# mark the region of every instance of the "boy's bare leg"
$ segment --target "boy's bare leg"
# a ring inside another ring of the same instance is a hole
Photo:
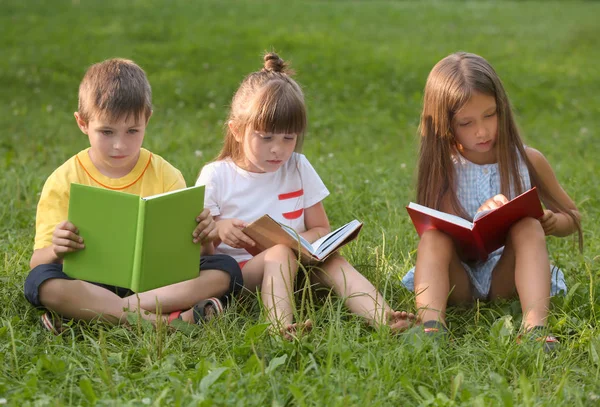
[[[404,312],[397,312],[392,310],[372,283],[360,273],[341,256],[334,254],[322,264],[311,269],[311,281],[333,289],[337,296],[344,299],[346,305],[351,312],[364,318],[371,324],[375,326],[386,324],[396,331],[401,331],[409,328],[415,316]]]
[[[100,319],[112,323],[118,323],[125,322],[127,313],[137,310],[137,303],[132,304],[106,289],[81,280],[50,279],[42,283],[39,289],[40,302],[48,309],[64,317],[87,321]],[[156,315],[152,313],[142,312],[141,315],[145,320],[156,321]]]
[[[508,241],[500,260],[493,271],[490,299],[514,297],[515,288],[518,293],[523,315],[523,327],[527,329],[536,326],[545,326],[549,308],[551,283],[550,266],[544,232],[542,227],[538,220],[531,218],[527,218],[518,222],[511,228]]]
[[[159,301],[162,313],[168,313],[181,310],[187,310],[191,308],[200,301],[212,297],[221,297],[228,291],[230,284],[230,274],[221,270],[202,270],[199,276],[193,279],[189,280],[126,297],[124,300],[129,303],[131,308],[137,308],[138,300],[141,308],[156,314],[156,307]]]
[[[424,322],[431,320],[439,321],[445,324],[447,302],[458,304],[472,301],[472,292],[468,276],[457,255],[453,241],[449,236],[437,230],[428,230],[422,234],[418,247],[414,279],[414,286],[416,297],[416,304],[418,315],[418,319]]]

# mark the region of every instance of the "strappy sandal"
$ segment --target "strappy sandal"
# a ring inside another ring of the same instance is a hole
[[[546,326],[534,326],[534,327],[521,334],[518,335],[516,339],[517,344],[521,344],[525,340],[539,342],[543,343],[543,349],[545,353],[550,353],[558,350],[560,343],[556,337],[550,334],[548,334],[548,330]]]
[[[44,328],[55,335],[59,335],[66,331],[70,328],[67,324],[70,320],[56,315],[49,311],[48,311],[40,316],[40,322],[43,328]]]
[[[222,302],[218,298],[212,297],[207,299],[206,299],[199,302],[193,306],[193,318],[194,324],[201,324],[209,320],[215,316],[223,313],[224,309]],[[175,320],[182,320],[181,315],[182,311],[176,311],[169,314],[168,320],[169,324]],[[214,310],[211,313],[206,311],[211,308]]]

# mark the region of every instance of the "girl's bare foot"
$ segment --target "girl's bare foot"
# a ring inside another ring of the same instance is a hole
[[[280,330],[280,334],[282,335],[284,339],[288,340],[292,340],[297,337],[309,332],[312,330],[313,325],[312,321],[309,319],[302,323],[296,323],[290,324]]]
[[[387,314],[387,323],[394,333],[399,333],[404,331],[410,328],[417,323],[417,317],[412,313],[408,313],[405,311],[388,311]]]

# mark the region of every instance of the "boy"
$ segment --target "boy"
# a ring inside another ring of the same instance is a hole
[[[151,88],[144,71],[131,60],[112,59],[90,66],[80,85],[78,110],[75,114],[76,121],[82,132],[88,136],[91,146],[74,156],[53,172],[44,185],[37,208],[35,245],[30,264],[31,270],[25,282],[24,292],[27,299],[33,306],[45,308],[63,317],[87,321],[98,318],[115,323],[125,322],[127,311],[136,311],[139,305],[141,317],[153,321],[166,316],[156,314],[156,302],[160,303],[162,312],[171,314],[169,320],[177,317],[187,322],[199,322],[208,314],[223,311],[221,301],[214,297],[226,296],[237,291],[244,284],[238,263],[229,256],[211,255],[212,241],[216,235],[215,224],[207,208],[197,218],[198,225],[192,234],[194,243],[202,242],[201,272],[197,278],[135,295],[128,289],[72,279],[61,270],[64,254],[85,249],[84,236],[79,236],[77,226],[67,221],[70,184],[74,182],[147,196],[184,188],[185,182],[181,173],[162,158],[141,147],[151,112]],[[60,320],[54,320],[48,311],[41,317],[43,326],[55,333],[62,332]]]

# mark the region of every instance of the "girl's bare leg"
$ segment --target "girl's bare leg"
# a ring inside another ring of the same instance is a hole
[[[278,327],[285,336],[298,328],[297,324],[292,324],[294,307],[293,302],[294,284],[298,269],[298,263],[295,254],[289,247],[282,245],[276,245],[254,257],[245,264],[242,270],[246,288],[252,290],[261,287],[261,299],[268,313],[268,320]]]
[[[472,291],[468,276],[461,263],[452,240],[449,236],[438,230],[428,230],[422,234],[418,247],[414,279],[414,285],[416,296],[416,305],[418,313],[418,319],[424,322],[431,320],[439,321],[445,324],[447,302],[459,304],[472,301]]]
[[[518,222],[511,228],[508,240],[500,260],[493,271],[490,299],[514,297],[515,289],[519,296],[523,315],[523,328],[528,329],[538,325],[545,326],[549,307],[551,282],[550,267],[544,231],[537,219],[527,218]]]
[[[392,310],[372,283],[359,272],[340,255],[334,253],[324,264],[311,268],[311,281],[333,289],[336,295],[344,299],[346,305],[350,311],[366,319],[371,325],[378,326],[384,324],[389,325],[394,331],[401,331],[410,327],[414,315],[403,312],[397,312]]]

